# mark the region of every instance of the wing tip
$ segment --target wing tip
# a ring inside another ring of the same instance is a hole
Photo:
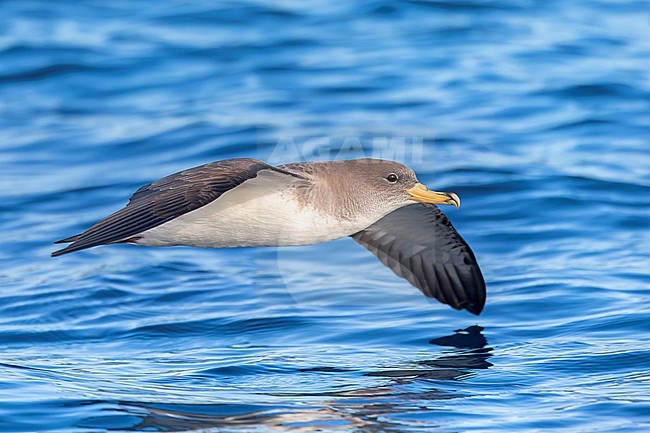
[[[464,309],[473,314],[479,316],[482,312],[486,303],[486,287],[484,282],[473,287],[474,289],[472,294],[460,305],[460,309]]]
[[[473,300],[465,300],[458,302],[450,302],[447,300],[437,296],[433,297],[440,302],[451,307],[456,310],[465,310],[474,315],[479,316],[482,312],[484,308],[485,304],[485,299]]]
[[[468,303],[462,307],[464,308],[464,309],[473,314],[477,316],[479,316],[483,310],[484,308],[485,303],[484,301],[482,302],[477,302],[479,303],[473,302]]]
[[[51,257],[55,257],[66,254],[73,251],[71,248],[74,244],[71,244],[59,250],[55,251],[50,254]],[[79,238],[80,234],[70,236],[66,238],[58,240],[53,242],[54,244],[73,243]]]
[[[80,235],[78,234],[59,240],[52,242],[55,244],[70,243],[76,241]]]
[[[67,247],[60,250],[53,251],[50,255],[52,257],[57,257],[71,252],[73,251],[68,251],[68,247]]]
[[[66,247],[59,250],[54,251],[49,255],[52,257],[57,257],[63,255],[80,250],[80,249],[84,249],[84,247],[81,247],[73,243],[73,244],[66,246]]]
[[[88,248],[87,246],[81,246],[75,243],[79,235],[68,238],[54,242],[54,244],[67,243],[73,242],[71,244],[59,250],[54,251],[49,255],[52,257],[56,257],[73,252],[83,249]]]
[[[475,272],[473,272],[473,278],[476,290],[474,293],[474,298],[468,303],[467,310],[473,314],[480,315],[483,310],[486,303],[487,294],[487,290],[485,280],[479,267],[477,262],[475,260]]]

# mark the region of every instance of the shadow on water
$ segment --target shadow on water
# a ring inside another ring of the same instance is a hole
[[[430,402],[460,398],[464,395],[439,389],[442,385],[436,382],[463,380],[493,365],[487,360],[493,355],[480,326],[472,326],[448,336],[433,339],[428,343],[449,348],[442,355],[431,359],[413,361],[410,365],[363,373],[365,377],[384,378],[388,381],[382,385],[341,391],[314,394],[296,393],[266,393],[271,397],[281,397],[287,399],[287,404],[172,404],[119,401],[120,409],[140,421],[125,430],[134,431],[189,431],[218,428],[231,430],[263,425],[271,430],[284,431],[316,431],[353,428],[363,432],[377,432],[398,431],[400,427],[386,420],[385,416],[409,412],[416,406],[421,410]],[[312,399],[309,405],[297,405],[293,401]],[[92,420],[87,420],[83,427],[94,427]],[[342,371],[336,368],[326,368],[329,373]]]

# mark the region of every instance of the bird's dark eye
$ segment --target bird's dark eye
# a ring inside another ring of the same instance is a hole
[[[398,181],[398,177],[396,174],[392,173],[386,177],[386,180],[390,183],[395,183]]]

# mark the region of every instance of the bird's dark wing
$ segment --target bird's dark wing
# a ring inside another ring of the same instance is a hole
[[[125,207],[100,221],[81,234],[64,239],[55,243],[74,242],[64,249],[53,252],[52,257],[100,245],[120,242],[201,207],[217,199],[223,194],[250,179],[254,179],[261,170],[270,170],[296,177],[301,176],[254,159],[240,158],[214,162],[179,172],[143,186],[134,193]]]
[[[419,289],[427,296],[434,298],[457,309],[465,309],[478,316],[484,307],[486,296],[485,282],[472,250],[454,228],[448,219],[435,205],[413,204],[399,209],[387,215],[366,229],[353,235],[352,238],[373,253],[385,265]]]

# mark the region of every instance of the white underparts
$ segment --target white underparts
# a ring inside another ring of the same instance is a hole
[[[384,215],[369,215],[353,220],[342,220],[318,210],[308,203],[301,203],[297,198],[291,184],[295,179],[289,176],[269,171],[263,171],[255,178],[245,182],[211,203],[152,229],[143,232],[135,243],[146,246],[159,246],[182,245],[201,247],[274,246],[306,245],[330,241],[353,234],[367,227]]]

